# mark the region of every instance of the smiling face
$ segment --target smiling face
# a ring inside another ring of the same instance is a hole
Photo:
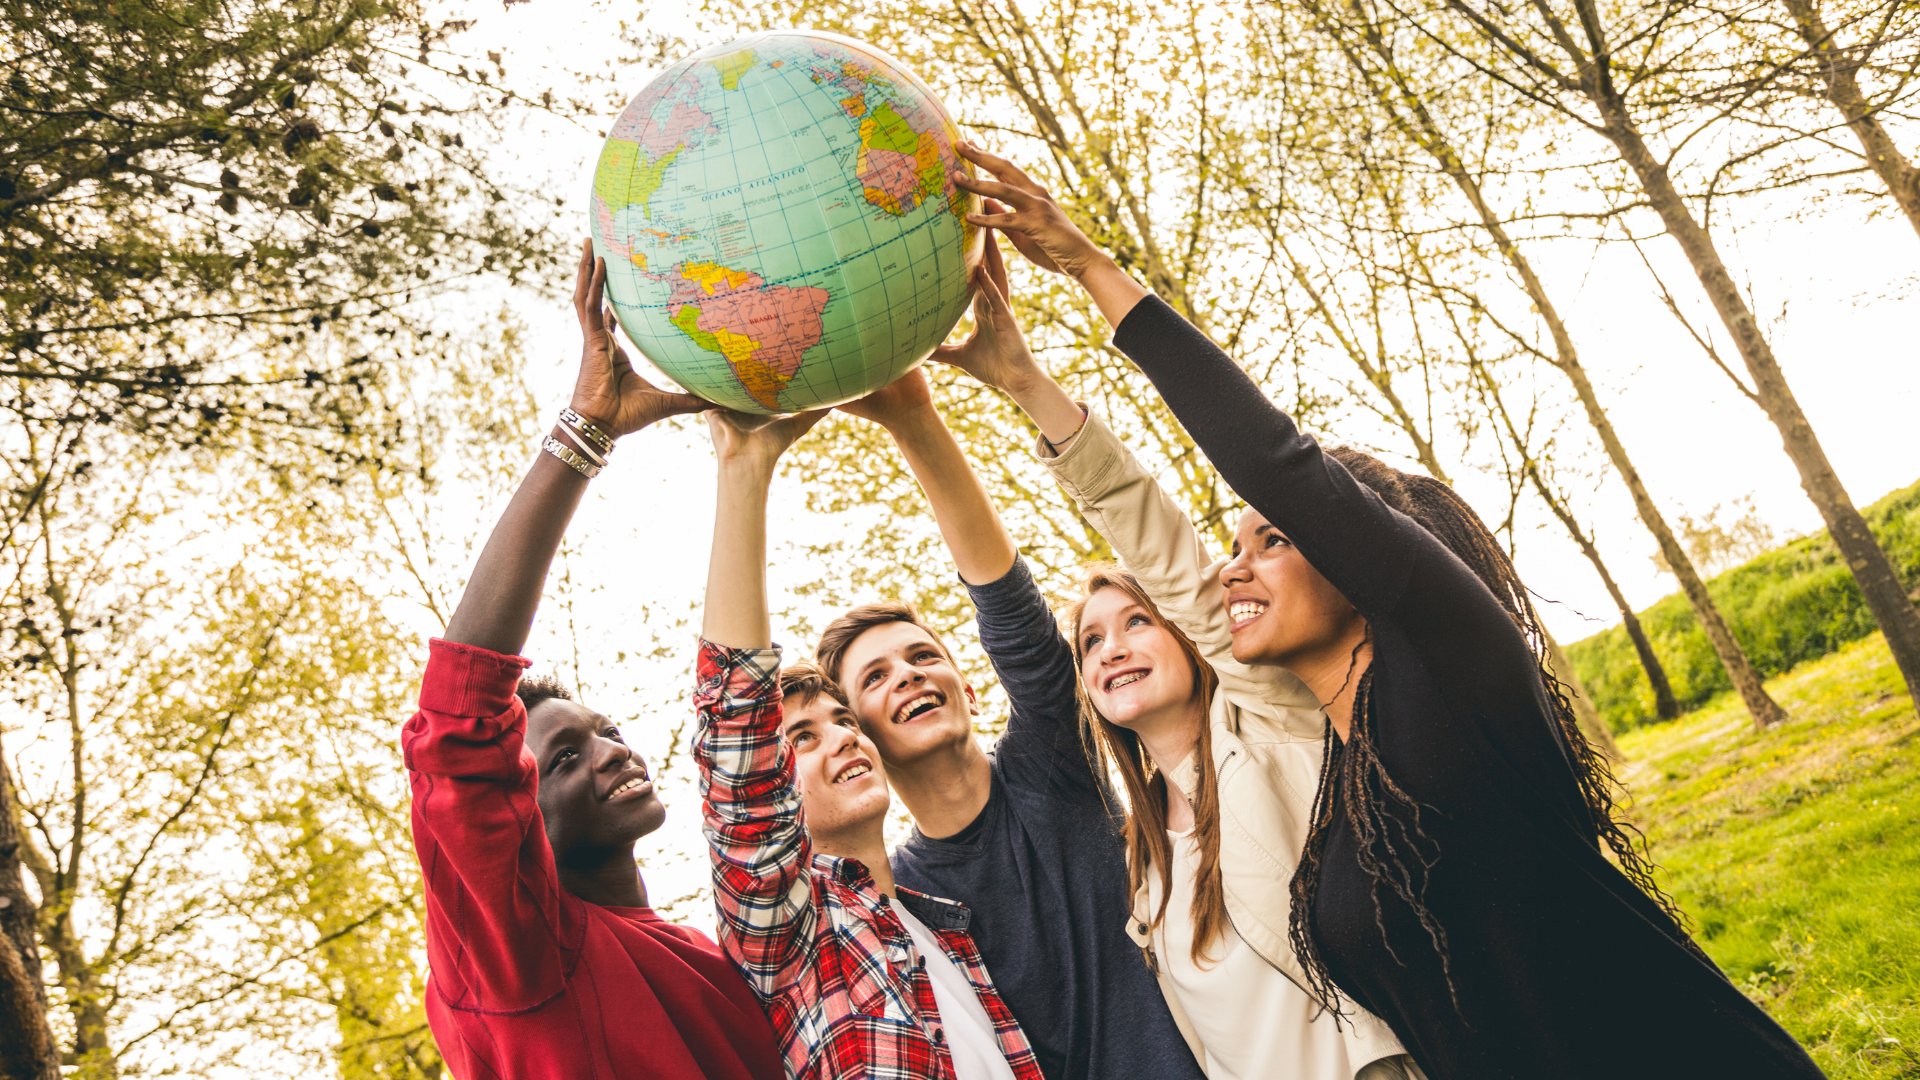
[[[851,711],[826,692],[807,695],[790,695],[784,700],[785,714],[782,731],[793,752],[796,782],[808,827],[820,849],[831,854],[837,838],[853,836],[863,830],[882,828],[891,797],[877,750],[862,733]]]
[[[897,767],[971,741],[975,698],[946,651],[927,629],[911,622],[887,621],[867,628],[845,646],[833,675],[850,698],[852,713],[885,760]]]
[[[1195,665],[1171,630],[1144,603],[1116,584],[1094,589],[1079,611],[1076,642],[1082,685],[1096,712],[1108,722],[1135,731],[1157,719],[1185,720],[1197,698]]]
[[[658,828],[666,815],[644,762],[623,740],[610,719],[574,701],[552,698],[540,701],[528,714],[526,745],[533,756],[538,776],[537,800],[557,862],[566,862],[572,857],[631,847],[636,840]]]
[[[1363,618],[1337,589],[1315,570],[1283,534],[1256,511],[1247,510],[1237,527],[1232,558],[1221,568],[1220,577],[1232,630],[1232,656],[1244,663],[1272,664],[1303,670],[1335,660],[1343,664],[1365,627]]]

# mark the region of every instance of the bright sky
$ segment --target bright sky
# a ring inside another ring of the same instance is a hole
[[[1736,212],[1767,226],[1742,228],[1728,215],[1716,219],[1717,238],[1754,300],[1800,400],[1858,505],[1920,477],[1920,444],[1910,426],[1920,410],[1919,322],[1920,242],[1897,216],[1860,222],[1858,201],[1827,212],[1795,205],[1789,192],[1771,206],[1748,200]],[[1771,426],[1709,363],[1663,306],[1633,249],[1572,240],[1538,244],[1531,251],[1561,306],[1625,442],[1666,510],[1698,514],[1745,495],[1783,536],[1820,527]],[[573,530],[584,550],[570,572],[606,587],[574,612],[584,649],[645,647],[644,617],[686,655],[609,674],[606,662],[586,664],[589,694],[610,715],[637,717],[628,731],[654,761],[666,754],[670,729],[684,721],[693,614],[705,570],[712,474],[703,431],[685,422],[630,439],[592,490]],[[503,51],[512,83],[538,86],[539,72],[611,62],[617,18],[590,0],[538,0],[502,10],[497,0],[473,0],[476,40]],[[1570,643],[1616,620],[1590,568],[1558,530],[1543,523],[1520,533],[1519,564],[1524,578],[1544,598],[1543,614],[1555,634]],[[1583,510],[1631,601],[1641,606],[1675,588],[1649,560],[1654,545],[1637,522],[1624,488],[1596,463]],[[586,233],[585,198],[601,139],[596,130],[528,131],[499,149],[499,169],[510,183],[566,192]],[[705,879],[694,795],[684,754],[671,761],[663,788],[673,812],[646,860],[656,902],[691,894]],[[529,365],[539,401],[554,410],[565,401],[577,358],[578,336],[557,277],[552,297],[514,299],[534,332]],[[771,519],[775,538],[824,538],[850,525],[805,515],[795,485],[777,485]],[[691,11],[670,2],[647,5],[647,26],[689,35],[698,47],[734,34],[699,32]],[[1671,244],[1656,236],[1645,245],[1683,302],[1697,301],[1690,274]],[[771,584],[775,608],[812,569],[776,546]],[[1490,513],[1502,506],[1502,485],[1485,477],[1461,475],[1464,493]],[[528,648],[537,661],[560,664],[561,637],[549,616]],[[637,67],[618,76],[628,96],[645,85],[654,71]],[[500,510],[497,503],[472,508],[471,526],[480,536]],[[677,912],[702,924],[709,918],[700,900]],[[906,560],[941,556],[938,551],[874,553]],[[661,613],[687,613],[685,626],[663,627]],[[950,100],[948,108],[964,125],[970,103]],[[1696,303],[1695,324],[1711,324],[1711,311]],[[1637,231],[1652,235],[1657,223],[1641,221]]]

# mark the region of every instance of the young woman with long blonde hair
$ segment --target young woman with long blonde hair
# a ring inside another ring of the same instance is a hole
[[[1098,418],[1088,417],[1033,361],[1006,306],[1004,263],[989,243],[977,333],[995,345],[938,354],[1010,394],[1035,420],[1044,435],[1041,456],[1126,565],[1094,569],[1067,619],[1089,730],[1125,780],[1130,803],[1126,832],[1132,914],[1128,930],[1153,967],[1175,1019],[1211,1080],[1404,1080],[1422,1076],[1385,1025],[1350,1006],[1342,1023],[1312,990],[1288,940],[1288,880],[1306,838],[1326,721],[1310,691],[1282,668],[1255,669],[1234,660],[1224,612],[1213,594],[1211,561],[1191,523]]]

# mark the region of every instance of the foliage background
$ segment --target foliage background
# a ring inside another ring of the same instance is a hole
[[[75,1075],[433,1077],[444,1072],[422,1023],[418,888],[396,741],[426,637],[445,623],[475,549],[531,452],[530,434],[569,386],[576,338],[562,296],[589,166],[607,122],[655,69],[698,46],[777,23],[837,28],[885,45],[921,73],[976,136],[1029,163],[1138,272],[1226,341],[1271,394],[1315,429],[1453,479],[1507,539],[1567,640],[1614,618],[1539,490],[1566,501],[1639,604],[1671,587],[1545,353],[1544,329],[1450,188],[1353,75],[1312,6],[1149,4],[1112,0],[661,5],[330,0],[50,4],[13,0],[4,17],[0,445],[5,491],[0,739],[57,1043]],[[1840,1075],[1902,1075],[1916,1007],[1902,912],[1920,908],[1848,855],[1860,843],[1912,854],[1911,820],[1861,767],[1911,749],[1881,663],[1849,646],[1782,732],[1752,735],[1712,698],[1713,661],[1673,604],[1648,616],[1697,716],[1631,734],[1629,782],[1710,948]],[[1824,108],[1782,13],[1669,2],[1651,7],[1677,29],[1640,53],[1673,118],[1674,170],[1730,249],[1842,471],[1864,494],[1912,481],[1914,262],[1899,217]],[[1605,148],[1415,35],[1404,55],[1550,283],[1659,501],[1707,520],[1717,506],[1753,505],[1775,532],[1804,533],[1815,523],[1771,431],[1703,347],[1721,344],[1658,228]],[[628,727],[660,775],[670,824],[641,850],[655,904],[697,925],[710,921],[685,738],[693,605],[711,508],[703,435],[684,422],[633,439],[581,509],[527,651]],[[803,444],[774,496],[779,636],[798,646],[843,606],[890,594],[919,601],[954,638],[994,717],[1002,714],[938,540],[909,480],[869,427],[834,419]],[[1216,540],[1237,507],[1073,292],[1016,267],[1020,311],[1048,363],[1116,424]],[[936,391],[1050,592],[1065,599],[1082,562],[1106,554],[1029,457],[1031,431],[1004,400],[939,372]],[[1770,672],[1863,629],[1830,556],[1813,540],[1715,586]],[[1884,36],[1862,71],[1902,144],[1913,145],[1911,5],[1829,4],[1846,34]],[[1635,660],[1609,632],[1576,654],[1616,726],[1645,716]],[[1833,866],[1828,891],[1855,899],[1824,923],[1788,891]],[[1913,573],[1913,488],[1882,533]],[[1769,844],[1788,854],[1767,874],[1737,872]]]

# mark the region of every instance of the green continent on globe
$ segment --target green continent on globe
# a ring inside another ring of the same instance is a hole
[[[783,407],[778,397],[798,371],[805,351],[821,341],[823,311],[831,295],[825,289],[767,285],[759,275],[704,262],[677,265],[668,277],[671,289],[670,322],[698,346],[722,357],[742,387],[760,405],[777,412]]]
[[[736,90],[743,75],[752,68],[757,58],[752,49],[741,49],[716,58],[712,62],[719,75],[722,89],[729,91]]]
[[[932,114],[919,100],[900,94],[894,83],[861,63],[843,59],[814,67],[809,76],[817,83],[844,92],[839,105],[849,117],[859,121],[860,148],[855,170],[863,185],[863,196],[873,205],[898,216],[917,208],[927,197],[947,193],[949,213],[964,219],[966,195],[952,184],[948,174],[960,163],[951,146],[958,134],[943,116]]]
[[[604,204],[616,205],[623,201],[639,206],[650,221],[652,216],[649,203],[664,181],[666,172],[684,148],[678,146],[656,159],[649,159],[644,149],[635,143],[610,142],[596,169],[594,193]]]
[[[648,220],[652,220],[651,200],[664,182],[668,169],[684,151],[698,148],[720,132],[711,115],[701,107],[694,87],[662,85],[657,93],[642,92],[615,123],[596,166],[591,199],[593,234],[619,259],[635,258],[615,223],[615,212],[630,205],[637,206]]]
[[[635,96],[613,125],[594,173],[590,203],[595,248],[608,262],[607,292],[622,327],[645,356],[686,389],[725,407],[752,412],[795,411],[842,403],[884,385],[922,361],[947,335],[970,302],[971,272],[982,256],[982,236],[964,217],[975,201],[950,180],[954,170],[968,167],[952,149],[958,131],[926,86],[879,50],[830,33],[786,31],[760,34],[698,52],[662,72]]]

